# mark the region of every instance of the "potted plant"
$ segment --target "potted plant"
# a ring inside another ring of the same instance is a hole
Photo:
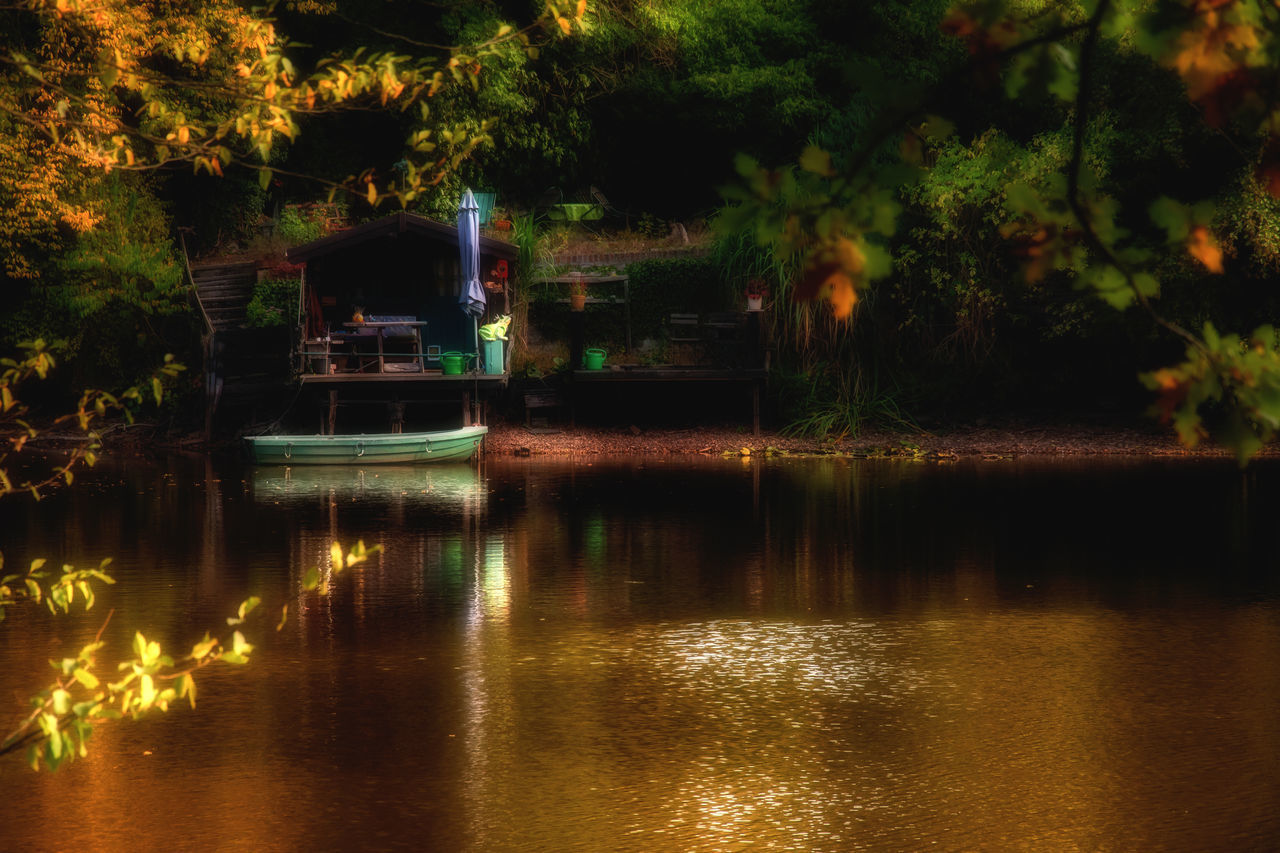
[[[569,293],[570,307],[572,311],[585,311],[586,292],[586,282],[580,279],[581,273],[573,273],[573,277],[579,279],[569,282]]]
[[[491,220],[495,229],[499,231],[510,231],[514,227],[510,217],[504,209],[495,207],[491,213]]]
[[[748,281],[745,291],[747,302],[747,310],[753,312],[762,311],[763,301],[767,293],[767,287],[763,280],[757,278]]]

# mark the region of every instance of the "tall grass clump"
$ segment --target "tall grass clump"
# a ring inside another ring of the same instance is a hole
[[[881,365],[875,345],[874,291],[863,291],[852,320],[837,320],[824,300],[796,300],[795,287],[804,269],[800,255],[780,256],[758,243],[752,230],[730,231],[718,228],[712,256],[732,288],[742,291],[748,281],[759,278],[768,286],[766,319],[768,334],[776,353],[773,377],[777,407],[787,433],[822,437],[855,435],[871,424],[905,427],[914,425],[904,405],[904,395]]]
[[[512,232],[517,248],[512,285],[512,321],[509,334],[511,350],[511,361],[513,365],[526,363],[531,360],[528,343],[529,308],[533,283],[540,268],[551,266],[551,253],[547,246],[543,229],[534,212],[530,211],[516,212],[512,214]]]

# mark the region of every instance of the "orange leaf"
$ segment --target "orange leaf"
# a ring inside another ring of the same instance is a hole
[[[1188,238],[1188,251],[1207,268],[1210,272],[1219,274],[1223,273],[1223,252],[1216,244],[1207,228],[1203,226],[1196,226],[1191,231]]]
[[[575,16],[577,20],[581,20],[586,12],[587,6],[587,0],[579,0],[576,9],[576,14]]]
[[[850,276],[841,271],[835,273],[828,279],[826,284],[830,288],[827,298],[832,306],[835,319],[846,319],[850,317],[858,298],[854,286],[853,281]]]

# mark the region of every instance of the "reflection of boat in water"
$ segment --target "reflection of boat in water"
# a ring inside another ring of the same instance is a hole
[[[420,496],[451,502],[458,502],[484,494],[482,479],[478,471],[470,465],[455,464],[436,466],[373,466],[345,465],[283,467],[275,466],[255,467],[252,471],[252,488],[254,499],[261,501],[304,500],[322,496],[349,499],[364,497],[381,498],[404,495]]]
[[[453,462],[469,460],[476,452],[487,430],[486,426],[470,426],[455,430],[413,433],[358,435],[308,435],[261,436],[248,438],[254,461],[260,464],[303,465],[348,465]]]

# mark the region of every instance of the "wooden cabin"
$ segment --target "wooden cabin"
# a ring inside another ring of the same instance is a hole
[[[293,248],[285,255],[290,262],[303,264],[301,380],[304,386],[329,393],[327,432],[332,433],[339,404],[380,401],[402,411],[405,401],[447,398],[462,402],[464,423],[475,422],[481,415],[470,407],[482,396],[506,385],[506,363],[485,363],[477,346],[476,327],[510,310],[506,279],[495,272],[510,268],[518,252],[514,245],[481,235],[479,241],[481,282],[491,282],[485,315],[477,319],[463,310],[460,252],[457,227],[402,211]],[[455,373],[459,361],[444,356],[461,353],[462,373]],[[392,415],[392,432],[400,428],[399,420]]]

